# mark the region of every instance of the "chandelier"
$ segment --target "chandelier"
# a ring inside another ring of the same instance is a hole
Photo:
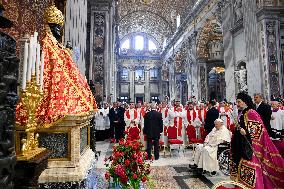
[[[152,3],[154,1],[152,0],[140,0],[141,3],[144,4],[148,5]]]

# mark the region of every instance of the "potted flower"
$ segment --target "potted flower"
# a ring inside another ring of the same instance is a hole
[[[105,164],[107,167],[107,171],[105,174],[106,179],[110,181],[111,177],[113,182],[111,187],[116,188],[128,189],[130,188],[137,189],[141,189],[141,183],[145,183],[148,178],[150,171],[150,164],[146,163],[147,156],[147,152],[142,152],[143,144],[137,140],[133,141],[129,139],[121,139],[118,144],[113,146],[113,152],[111,156],[105,159]]]

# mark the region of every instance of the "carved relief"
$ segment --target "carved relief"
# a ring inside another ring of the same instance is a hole
[[[201,94],[201,98],[202,100],[206,100],[206,90],[207,86],[206,81],[206,71],[204,66],[201,66],[200,69],[200,84]]]
[[[268,55],[269,74],[270,80],[270,89],[271,95],[278,96],[280,95],[279,76],[278,68],[277,49],[276,30],[276,21],[268,21],[266,24],[267,45]]]
[[[96,93],[96,98],[98,101],[97,97],[102,97],[103,95],[103,91],[104,71],[104,61],[105,43],[105,38],[106,32],[105,34],[106,24],[105,20],[106,16],[105,13],[99,12],[95,12],[94,27],[94,44],[93,48],[94,54],[94,63],[92,72],[94,80],[94,84]]]
[[[243,18],[243,9],[242,0],[235,0],[233,5],[234,7],[234,18],[235,22],[242,22]]]

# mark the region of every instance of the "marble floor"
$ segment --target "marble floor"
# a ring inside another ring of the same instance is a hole
[[[186,149],[184,154],[183,151],[173,150],[171,157],[168,150],[164,158],[163,152],[160,152],[160,159],[156,160],[151,163],[150,186],[152,186],[147,188],[160,189],[208,189],[212,188],[214,184],[225,180],[229,180],[231,179],[220,172],[218,172],[216,176],[212,176],[208,173],[198,176],[190,171],[188,165],[192,163],[192,153],[193,153],[191,149]],[[105,182],[104,176],[106,169],[104,162],[105,157],[109,157],[112,153],[111,151],[113,144],[111,144],[107,141],[103,141],[101,142],[97,142],[96,148],[98,152],[97,163],[97,171],[99,175],[98,189],[104,189],[108,188],[108,183]]]

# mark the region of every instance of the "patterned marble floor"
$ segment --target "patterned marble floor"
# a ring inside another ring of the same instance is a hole
[[[198,176],[192,173],[188,167],[188,165],[192,163],[192,150],[187,149],[184,154],[181,150],[179,153],[176,149],[173,152],[171,157],[169,153],[170,152],[166,152],[166,156],[164,157],[162,152],[160,152],[160,159],[152,162],[151,165],[151,172],[150,179],[153,189],[210,189],[215,184],[221,181],[230,180],[230,178],[224,175],[219,171],[216,176],[212,176],[206,173],[206,174]],[[98,142],[96,147],[100,154],[97,160],[97,170],[100,175],[98,185],[98,189],[105,189],[109,187],[104,178],[104,174],[106,170],[104,163],[104,158],[111,155],[112,144],[107,141]]]

